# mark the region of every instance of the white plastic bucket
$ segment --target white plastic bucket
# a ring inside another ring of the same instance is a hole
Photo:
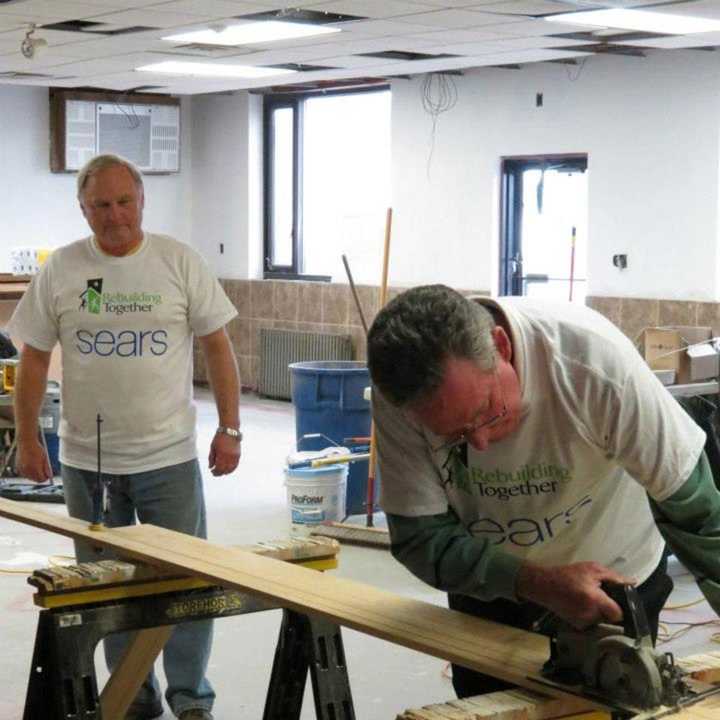
[[[312,526],[327,521],[340,521],[344,518],[348,468],[346,464],[336,464],[315,468],[301,468],[295,469],[285,468],[285,481],[290,517],[291,531],[300,534],[309,531]]]

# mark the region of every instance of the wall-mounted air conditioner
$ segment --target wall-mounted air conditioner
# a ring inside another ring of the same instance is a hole
[[[177,99],[160,96],[135,96],[129,99],[127,94],[117,97],[107,93],[51,91],[51,171],[56,172],[75,172],[96,154],[113,153],[126,157],[147,173],[161,173],[178,172],[180,168],[180,107]]]

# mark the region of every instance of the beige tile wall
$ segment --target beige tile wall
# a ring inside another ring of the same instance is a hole
[[[253,389],[257,388],[259,334],[260,328],[272,328],[351,335],[355,359],[362,360],[366,358],[365,335],[348,285],[317,282],[270,280],[221,280],[221,284],[238,311],[238,317],[229,324],[228,329],[236,354],[244,388]],[[372,323],[378,308],[378,286],[355,286],[368,325]],[[199,383],[207,382],[205,366],[196,342],[194,380]],[[402,290],[392,287],[387,294],[389,299]]]
[[[671,325],[712,326],[714,336],[720,335],[720,303],[650,299],[618,298],[591,296],[586,299],[587,305],[602,313],[615,324],[632,340],[636,341],[645,327]]]
[[[244,389],[257,388],[259,334],[260,328],[273,328],[352,335],[354,358],[360,360],[366,359],[365,335],[348,284],[274,280],[221,280],[221,284],[238,311],[238,317],[229,323],[228,330],[236,354]],[[715,335],[720,335],[720,303],[590,296],[586,299],[587,304],[607,317],[631,339],[636,340],[644,327],[663,325],[710,325]],[[371,324],[377,312],[379,291],[377,286],[356,286],[367,324]],[[196,343],[194,380],[199,383],[207,383],[205,365]],[[388,300],[401,292],[405,288],[389,288]]]
[[[259,333],[261,328],[273,328],[334,334],[350,334],[353,344],[354,360],[366,360],[366,346],[365,335],[349,285],[318,282],[271,280],[239,280],[221,279],[221,284],[238,311],[238,316],[227,327],[237,357],[243,389],[257,389]],[[368,327],[372,323],[379,307],[379,286],[359,285],[356,289]],[[194,357],[194,381],[201,384],[207,383],[205,364],[196,342]],[[387,294],[388,301],[406,288],[390,287]],[[463,290],[467,293],[481,291]]]

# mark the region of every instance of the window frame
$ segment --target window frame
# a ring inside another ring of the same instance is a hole
[[[522,295],[522,257],[521,252],[522,226],[523,172],[532,169],[553,169],[584,173],[588,170],[588,153],[568,153],[531,156],[518,156],[502,157],[501,162],[500,236],[499,273],[499,295],[503,296],[507,295],[518,296]]]
[[[263,101],[263,191],[264,213],[263,266],[263,279],[297,279],[330,282],[331,276],[304,274],[303,241],[303,186],[303,136],[305,101],[319,97],[364,94],[391,90],[388,82],[370,87],[324,91],[266,94]],[[272,259],[274,250],[273,241],[273,161],[274,155],[273,130],[273,113],[277,110],[288,108],[293,109],[293,209],[291,265],[273,264]]]

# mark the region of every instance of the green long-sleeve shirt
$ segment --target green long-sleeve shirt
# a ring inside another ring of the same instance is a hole
[[[418,577],[432,586],[448,592],[470,595],[485,600],[502,597],[516,600],[515,587],[517,574],[523,561],[494,545],[487,538],[471,536],[450,508],[445,514],[411,517],[387,514],[393,555]],[[650,501],[658,527],[670,548],[695,577],[701,590],[716,613],[720,614],[720,493],[714,483],[707,457],[703,451],[694,470],[679,490],[662,502]]]

